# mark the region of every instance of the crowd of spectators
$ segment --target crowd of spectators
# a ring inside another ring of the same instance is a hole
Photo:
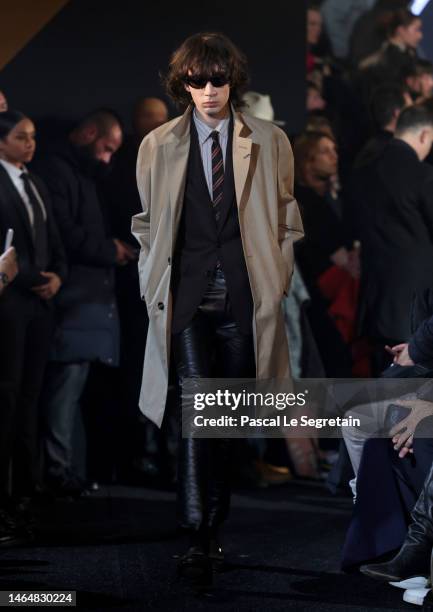
[[[144,98],[135,103],[129,131],[114,110],[101,108],[80,119],[67,133],[51,136],[37,149],[38,135],[31,117],[7,108],[14,92],[0,92],[0,240],[4,242],[9,226],[15,229],[13,245],[0,259],[0,322],[3,336],[0,351],[0,543],[6,545],[30,537],[29,509],[37,496],[77,498],[96,488],[99,481],[155,485],[176,480],[177,417],[170,409],[161,432],[139,415],[137,406],[147,328],[147,311],[138,291],[138,246],[130,232],[131,217],[142,210],[135,182],[135,162],[141,138],[168,119],[168,108],[160,98]],[[432,357],[433,271],[433,64],[421,55],[422,23],[404,0],[325,0],[320,4],[310,4],[307,13],[306,86],[306,119],[303,133],[291,134],[295,160],[295,193],[303,218],[305,237],[295,248],[296,266],[291,292],[285,304],[294,370],[300,377],[378,377],[398,366],[401,376],[411,376],[416,365],[429,377]],[[351,486],[356,495],[356,523],[345,545],[345,566],[359,564],[393,550],[403,542],[409,514],[418,499],[433,460],[431,439],[414,440],[413,432],[402,441],[397,430],[388,439],[364,440],[354,448],[351,436],[345,437],[355,477]],[[309,441],[288,440],[286,445],[251,443],[241,451],[248,459],[239,474],[260,486],[284,482],[294,475],[319,479],[338,453],[344,458],[346,448]],[[396,495],[388,495],[389,517],[400,515],[403,528],[377,539],[373,548],[357,549],[359,529],[377,530],[380,519],[368,497],[377,494],[378,508],[390,486]],[[379,459],[384,472],[371,477]],[[404,481],[405,495],[397,494]]]

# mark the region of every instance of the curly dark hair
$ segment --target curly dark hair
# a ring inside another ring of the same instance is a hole
[[[172,54],[167,75],[162,78],[168,94],[178,107],[184,108],[190,104],[192,98],[185,88],[185,80],[188,75],[211,74],[223,74],[227,76],[230,86],[230,100],[236,109],[243,105],[242,96],[246,89],[249,81],[246,56],[234,45],[228,37],[221,33],[213,32],[203,32],[191,36],[185,40],[177,50]]]

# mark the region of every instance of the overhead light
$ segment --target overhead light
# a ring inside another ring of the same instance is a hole
[[[429,2],[431,0],[414,0],[411,6],[411,12],[415,15],[420,15]]]

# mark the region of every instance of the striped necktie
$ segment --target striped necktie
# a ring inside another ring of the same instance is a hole
[[[212,199],[215,218],[218,223],[221,214],[220,207],[223,195],[224,171],[224,167],[222,151],[219,141],[219,131],[214,131],[211,133],[212,141],[211,157],[212,161],[212,181],[213,195]]]

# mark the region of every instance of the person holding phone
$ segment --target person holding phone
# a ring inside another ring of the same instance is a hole
[[[54,313],[53,300],[67,275],[65,255],[51,209],[49,194],[40,178],[27,170],[26,164],[32,160],[35,150],[35,127],[31,119],[20,112],[10,110],[0,114],[0,240],[3,244],[9,229],[14,231],[13,240],[19,267],[19,273],[0,301],[0,326],[2,333],[0,350],[0,541],[8,543],[22,537],[14,516],[16,507],[28,502],[36,492],[38,483],[38,450],[37,440],[38,418],[38,400],[51,343]],[[12,460],[12,499],[9,495],[9,472]],[[5,254],[6,261],[14,255],[12,251]]]
[[[0,295],[4,290],[9,283],[15,278],[18,272],[18,268],[16,256],[16,252],[14,247],[9,247],[0,257]]]

